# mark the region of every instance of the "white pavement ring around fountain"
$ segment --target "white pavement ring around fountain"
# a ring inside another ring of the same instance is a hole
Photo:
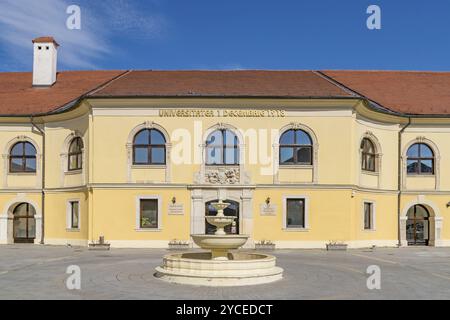
[[[156,268],[155,277],[170,282],[182,284],[213,286],[231,286],[250,285],[267,283],[282,279],[283,269],[276,266],[276,258],[270,255],[259,253],[229,252],[229,250],[237,249],[244,245],[249,236],[245,235],[225,234],[224,227],[232,223],[235,217],[227,217],[222,212],[230,204],[220,201],[212,204],[217,210],[217,215],[205,217],[210,224],[214,225],[217,229],[214,235],[191,235],[194,242],[203,249],[208,249],[212,252],[196,252],[171,254],[164,256],[162,265]]]

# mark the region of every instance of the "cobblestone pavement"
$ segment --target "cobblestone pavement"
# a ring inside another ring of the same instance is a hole
[[[157,279],[153,276],[154,268],[160,264],[162,256],[168,250],[156,249],[113,249],[109,251],[90,251],[85,248],[30,245],[2,245],[0,249],[0,299],[7,299],[234,299],[423,299],[450,299],[450,248],[385,248],[350,250],[343,252],[328,252],[324,250],[278,250],[272,253],[278,257],[278,265],[285,269],[283,280],[271,284],[243,287],[225,287],[219,288],[188,286],[170,284]],[[81,290],[67,290],[65,283],[67,278],[66,269],[69,265],[78,265],[81,269]],[[381,290],[369,290],[366,285],[368,275],[365,271],[369,265],[378,265],[381,269]]]

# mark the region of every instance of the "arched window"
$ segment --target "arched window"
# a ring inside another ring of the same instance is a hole
[[[68,169],[69,171],[78,170],[82,169],[82,159],[83,143],[81,138],[79,137],[75,137],[71,142],[69,147],[68,158]]]
[[[413,206],[409,209],[407,213],[406,230],[406,238],[409,245],[428,245],[430,238],[430,233],[429,226],[430,228],[429,217],[430,216],[429,212],[425,206],[419,204]]]
[[[136,134],[133,141],[133,165],[162,165],[166,163],[166,148],[165,146],[166,142],[163,134],[159,130],[155,129],[143,129]]]
[[[212,132],[208,137],[206,143],[206,165],[235,165],[239,164],[239,142],[237,136],[231,130],[225,129],[220,129]]]
[[[362,170],[374,172],[376,171],[376,151],[373,142],[368,138],[364,138],[361,143],[361,154],[362,162],[361,166]]]
[[[407,154],[407,174],[415,174],[430,175],[434,174],[434,154],[431,148],[427,144],[423,143],[415,143],[408,149]]]
[[[35,215],[36,213],[34,208],[31,204],[27,203],[19,203],[14,209],[13,214],[14,218],[13,223],[13,235],[15,243],[33,243],[36,236],[36,224]]]
[[[36,150],[34,146],[29,142],[23,141],[24,142],[19,142],[13,145],[10,152],[10,172],[14,173],[21,172],[32,172],[30,173],[36,172]]]
[[[279,159],[280,165],[293,165],[297,164],[302,165],[312,165],[313,146],[311,138],[308,133],[300,129],[290,129],[282,134],[280,138],[280,146]]]

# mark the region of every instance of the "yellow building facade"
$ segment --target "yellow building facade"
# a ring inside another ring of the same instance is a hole
[[[203,215],[208,214],[208,202],[220,199],[232,202],[237,221],[233,232],[251,235],[250,246],[262,241],[271,241],[279,248],[320,248],[331,242],[344,242],[350,247],[388,246],[407,245],[413,239],[407,234],[408,214],[415,205],[423,206],[427,213],[423,244],[441,246],[450,245],[450,225],[445,223],[450,193],[450,167],[445,164],[450,155],[450,119],[414,118],[402,134],[399,148],[399,132],[409,123],[407,118],[374,112],[361,99],[225,99],[147,98],[141,99],[119,98],[112,99],[86,98],[73,109],[59,114],[34,117],[32,125],[28,118],[2,118],[0,128],[0,147],[3,151],[2,161],[0,207],[2,211],[1,242],[6,243],[18,242],[15,236],[15,208],[24,202],[34,207],[32,236],[34,243],[87,245],[102,236],[114,247],[166,247],[174,239],[190,242],[190,234],[208,231]],[[136,152],[135,136],[144,130],[156,130],[164,137],[164,161],[160,164],[138,164],[133,161]],[[311,163],[284,164],[280,162],[281,138],[285,132],[305,132],[310,138]],[[218,130],[233,132],[237,141],[236,164],[208,163],[208,136]],[[428,145],[433,153],[433,172],[429,174],[407,174],[408,150],[415,144]],[[36,150],[36,172],[12,172],[12,147],[22,142],[29,142]],[[148,228],[142,225],[141,200],[153,200],[156,223]],[[80,169],[69,170],[70,145],[76,137],[82,140]],[[363,139],[368,139],[373,145],[374,170],[363,170]],[[302,215],[300,224],[289,225],[289,206],[299,207]],[[76,225],[71,225],[73,202],[77,202]],[[400,158],[400,180],[397,172]]]
[[[259,244],[274,244],[276,248],[323,248],[330,243],[344,243],[351,247],[427,245],[434,246],[450,246],[450,118],[445,83],[449,82],[450,75],[445,73],[270,71],[117,71],[56,72],[57,43],[50,36],[33,40],[35,61],[33,73],[0,73],[0,184],[0,244],[25,243],[88,246],[102,238],[113,247],[165,248],[175,243],[193,246],[190,235],[214,232],[203,216],[215,213],[210,203],[219,199],[230,203],[224,214],[236,216],[235,223],[226,232],[249,235],[248,248]]]

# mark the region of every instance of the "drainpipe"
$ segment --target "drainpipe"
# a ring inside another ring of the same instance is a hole
[[[411,125],[411,117],[408,117],[408,123],[399,131],[398,136],[398,194],[397,199],[398,231],[398,247],[401,247],[401,229],[400,225],[401,221],[401,206],[402,184],[402,157],[401,153],[402,145],[402,135],[405,130]]]
[[[44,190],[45,186],[45,143],[45,132],[40,128],[33,122],[33,116],[30,116],[30,121],[32,125],[42,136],[42,156],[41,167],[42,165],[41,174],[42,181],[41,202],[41,237],[40,244],[44,244],[44,221],[45,217],[44,213],[45,209],[45,194]]]

